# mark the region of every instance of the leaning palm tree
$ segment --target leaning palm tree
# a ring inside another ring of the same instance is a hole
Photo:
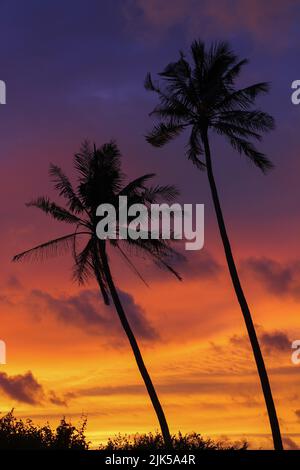
[[[230,49],[227,43],[216,43],[207,49],[202,41],[193,41],[191,48],[190,61],[182,52],[176,62],[169,63],[160,74],[161,81],[154,82],[148,73],[145,82],[145,88],[158,94],[159,103],[151,113],[157,120],[152,131],[146,136],[147,141],[155,147],[161,147],[184,131],[190,130],[186,150],[187,157],[201,170],[207,170],[207,174],[221,237],[232,282],[246,325],[253,351],[268,412],[275,449],[282,449],[282,442],[278,420],[268,377],[251,315],[239,278],[225,224],[213,171],[209,134],[214,132],[226,138],[234,149],[248,158],[264,173],[271,168],[272,164],[263,153],[259,152],[252,143],[252,139],[261,140],[261,134],[274,128],[274,120],[269,114],[253,108],[257,96],[268,91],[270,86],[266,83],[259,83],[240,89],[236,86],[236,80],[247,60],[240,60]]]
[[[50,176],[60,196],[65,198],[66,207],[62,207],[46,197],[40,197],[26,204],[38,208],[58,221],[73,225],[72,232],[37,246],[14,256],[13,261],[41,259],[71,250],[74,260],[74,271],[73,276],[80,284],[84,284],[90,277],[95,278],[99,286],[104,302],[108,305],[112,299],[122,326],[127,336],[137,364],[158,419],[166,446],[171,447],[171,438],[164,412],[145,364],[136,339],[121,302],[119,294],[112,276],[107,250],[107,242],[111,243],[134,271],[143,280],[131,259],[131,253],[140,254],[144,257],[150,257],[158,266],[166,269],[180,279],[180,277],[170,264],[171,259],[176,253],[166,240],[138,239],[99,239],[96,234],[96,226],[100,219],[96,215],[96,210],[99,205],[105,203],[110,203],[117,209],[120,196],[126,196],[128,205],[139,204],[149,205],[160,200],[171,201],[178,193],[174,186],[147,186],[154,174],[146,174],[132,181],[125,185],[125,176],[121,170],[121,156],[117,145],[113,142],[104,145],[100,148],[91,149],[87,141],[82,147],[80,152],[74,156],[74,166],[78,176],[78,184],[75,190],[68,178],[59,167],[54,165],[50,166]],[[121,227],[117,218],[116,231]]]

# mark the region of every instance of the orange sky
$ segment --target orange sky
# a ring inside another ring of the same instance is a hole
[[[215,258],[205,249],[198,253],[192,253],[185,269],[185,280],[181,283],[160,272],[159,279],[152,279],[150,289],[138,282],[117,257],[112,256],[112,264],[115,268],[120,289],[134,295],[135,307],[144,312],[143,317],[154,332],[152,339],[141,333],[139,340],[147,364],[164,406],[172,432],[194,430],[208,436],[234,439],[247,438],[253,446],[271,447],[269,426],[252,356],[241,315],[234,296],[222,258]],[[78,299],[83,291],[68,281],[68,262],[60,258],[48,262],[46,266],[28,264],[10,266],[12,276],[3,288],[2,305],[2,336],[7,342],[7,364],[0,367],[10,378],[30,370],[42,389],[36,390],[28,383],[26,394],[35,401],[32,405],[16,399],[18,392],[1,393],[2,412],[15,407],[17,416],[29,416],[42,423],[47,419],[54,425],[63,414],[77,422],[81,414],[88,415],[88,436],[94,446],[118,432],[131,433],[158,429],[156,419],[123,333],[118,326],[118,320],[113,309],[107,309],[99,298],[94,285],[88,286],[93,304],[100,314],[111,317],[110,325],[92,328],[80,321],[71,323],[63,317],[58,305],[68,308],[70,299]],[[250,269],[242,266],[241,270],[257,327],[260,335],[284,435],[300,444],[299,399],[299,366],[291,364],[289,343],[300,335],[297,301],[287,294],[282,298],[267,292],[261,283],[251,277]],[[206,271],[197,276],[197,264],[205,263]],[[144,271],[150,280],[155,270],[146,265]],[[216,263],[215,272],[207,274],[208,263]],[[269,341],[263,336],[267,331],[270,336]],[[278,340],[278,331],[283,336]],[[40,294],[48,292],[45,298]]]

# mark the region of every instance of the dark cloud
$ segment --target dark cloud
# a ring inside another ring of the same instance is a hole
[[[93,335],[105,331],[106,335],[114,335],[118,333],[120,328],[119,322],[113,305],[108,307],[103,304],[101,297],[98,291],[90,290],[81,291],[78,295],[55,297],[48,293],[40,290],[33,290],[30,297],[30,301],[36,312],[40,310],[41,306],[54,313],[59,320],[67,324],[74,325],[84,329]],[[140,306],[136,304],[133,297],[127,293],[119,291],[120,299],[128,317],[130,323],[136,334],[145,339],[154,339],[158,338],[158,334],[150,324],[147,319],[144,311]]]
[[[151,326],[146,317],[143,309],[139,305],[135,303],[133,296],[123,291],[119,291],[119,295],[123,306],[128,316],[129,321],[131,325],[134,329],[134,332],[145,339],[157,339],[159,336],[155,329]]]
[[[292,341],[291,342],[286,332],[282,331],[272,331],[268,332],[264,331],[260,326],[256,326],[257,334],[259,339],[260,345],[264,352],[269,354],[274,353],[283,353],[290,354]],[[244,352],[249,351],[251,347],[248,335],[235,335],[229,338],[229,343],[230,351],[232,348],[232,352],[239,350],[244,351]]]
[[[45,396],[43,388],[33,376],[32,372],[28,371],[27,373],[13,376],[9,376],[3,372],[0,373],[0,389],[8,396],[14,400],[32,405],[36,405],[41,403],[44,400]]]
[[[192,278],[209,279],[214,278],[222,271],[222,267],[211,254],[203,250],[192,254],[190,252],[188,257],[186,257],[176,266],[175,266],[184,279],[188,278]]]
[[[13,376],[8,376],[5,372],[0,372],[0,391],[4,392],[8,397],[19,402],[28,404],[29,405],[41,405],[48,402],[58,406],[67,406],[66,401],[58,397],[54,391],[46,393],[43,387],[33,375],[31,371],[26,372],[26,373]]]
[[[50,391],[48,395],[48,401],[52,404],[59,406],[67,406],[67,402],[66,400],[59,397],[58,397],[54,391]]]
[[[196,251],[186,251],[180,247],[175,246],[179,256],[174,256],[169,262],[179,275],[182,277],[183,281],[190,279],[209,280],[214,279],[219,275],[223,268],[223,266],[208,252],[204,250]],[[152,282],[171,279],[175,279],[175,277],[164,270],[158,270],[156,265],[150,264],[150,273],[145,274],[145,279],[147,282],[150,276]],[[140,265],[138,259],[136,265],[142,274],[145,270],[145,266]]]
[[[271,293],[278,296],[289,295],[298,298],[300,294],[300,263],[296,262],[284,265],[274,260],[267,258],[250,258],[243,261],[241,265],[243,270],[247,273],[253,276]]]
[[[270,350],[277,351],[287,351],[287,352],[291,350],[291,342],[286,334],[283,332],[277,331],[279,332],[268,333],[264,333],[260,335],[260,337],[261,345],[267,350],[272,351]]]
[[[293,278],[292,271],[289,267],[284,267],[279,263],[270,259],[264,258],[259,259],[251,258],[243,262],[243,267],[249,271],[256,276],[259,281],[262,281],[267,289],[275,294],[285,294],[289,292],[290,286]]]

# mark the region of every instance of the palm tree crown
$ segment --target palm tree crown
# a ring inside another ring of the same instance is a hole
[[[203,134],[209,129],[226,138],[235,150],[247,157],[264,172],[273,166],[264,154],[258,151],[253,144],[252,140],[261,140],[261,133],[274,129],[274,120],[269,114],[253,108],[256,99],[259,94],[268,92],[269,84],[265,82],[258,83],[244,88],[238,89],[235,84],[242,68],[248,61],[239,59],[230,49],[228,44],[224,42],[214,44],[207,50],[204,43],[200,41],[194,41],[191,46],[191,64],[182,53],[176,62],[169,63],[159,75],[163,79],[163,83],[154,83],[149,73],[144,81],[146,89],[156,92],[159,98],[159,103],[154,109],[151,114],[160,121],[146,137],[148,142],[155,146],[160,147],[178,135],[186,128],[191,128],[186,151],[188,158],[200,168],[204,169],[206,165],[201,158],[204,153],[202,138]]]
[[[78,183],[75,190],[69,179],[58,166],[50,164],[49,174],[60,196],[66,200],[66,207],[61,206],[46,197],[39,197],[26,205],[38,208],[58,221],[73,225],[75,229],[69,234],[49,241],[16,255],[12,260],[16,261],[38,259],[60,254],[70,250],[74,259],[73,277],[81,284],[85,283],[90,277],[96,276],[101,289],[102,296],[106,304],[110,302],[107,285],[107,281],[98,251],[99,240],[96,235],[96,226],[99,219],[96,215],[96,208],[103,203],[110,203],[117,208],[119,196],[127,196],[128,206],[135,203],[143,204],[147,206],[160,200],[170,201],[174,199],[178,193],[177,189],[172,185],[150,187],[146,184],[156,175],[146,174],[125,185],[125,176],[121,169],[121,155],[116,143],[112,141],[99,148],[92,149],[87,141],[82,145],[80,153],[76,154],[74,158],[74,166],[78,176]],[[159,266],[168,270],[180,279],[179,275],[171,265],[172,258],[177,255],[170,245],[167,240],[149,239],[109,239],[110,244],[117,248],[119,252],[134,271],[142,279],[130,258],[132,251],[136,254],[149,257]]]

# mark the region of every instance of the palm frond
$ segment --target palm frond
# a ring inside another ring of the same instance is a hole
[[[229,94],[223,99],[220,102],[216,107],[217,109],[226,110],[233,110],[237,107],[241,109],[248,109],[252,105],[253,105],[258,95],[263,93],[267,93],[270,88],[270,84],[266,82],[261,82],[235,91]]]
[[[205,64],[205,71],[204,78],[208,84],[211,83],[212,85],[220,81],[224,82],[223,77],[227,73],[229,68],[231,68],[235,65],[237,61],[237,57],[232,51],[228,43],[220,41],[222,42],[214,42],[205,56],[204,62]]]
[[[65,197],[67,201],[68,206],[71,212],[80,213],[84,211],[83,204],[77,196],[68,177],[64,174],[60,167],[53,164],[50,164],[49,174],[52,179],[52,181],[55,185],[55,189],[59,190],[59,195]]]
[[[94,275],[93,262],[93,255],[92,257],[93,249],[93,242],[94,242],[93,238],[90,238],[85,246],[79,254],[77,254],[75,249],[74,257],[75,263],[73,269],[73,279],[78,281],[79,284],[84,284],[90,277]]]
[[[98,283],[105,305],[109,305],[110,303],[109,291],[101,258],[99,255],[98,245],[96,242],[93,246],[93,266],[95,275],[98,282]]]
[[[264,173],[273,168],[274,165],[272,163],[264,154],[256,150],[253,144],[246,140],[240,138],[236,137],[229,137],[230,142],[233,148],[241,154],[245,155]]]
[[[52,216],[56,220],[72,224],[79,224],[81,221],[81,219],[75,215],[71,213],[65,209],[59,206],[55,203],[50,201],[48,197],[42,197],[44,196],[36,198],[38,199],[33,200],[26,204],[27,207],[36,207],[40,209],[45,213]]]
[[[93,155],[93,151],[90,144],[86,139],[82,144],[80,150],[80,152],[74,155],[74,167],[78,174],[79,180],[80,181],[84,180],[89,176],[90,170],[90,163]]]
[[[45,259],[63,254],[71,250],[72,250],[74,237],[78,234],[76,232],[49,241],[45,243],[38,245],[30,249],[25,251],[18,254],[13,257],[13,262],[24,261],[34,261],[39,260],[43,261]]]
[[[204,154],[204,152],[201,141],[200,139],[198,130],[193,126],[188,140],[186,154],[189,160],[191,160],[195,166],[201,170],[205,170],[205,163],[200,160],[199,157],[200,156]]]
[[[123,188],[121,190],[117,196],[121,196],[125,195],[129,197],[138,193],[141,191],[145,190],[146,186],[146,183],[156,175],[153,173],[149,173],[151,174],[146,174],[141,176],[130,182]]]
[[[161,123],[156,125],[151,132],[147,134],[146,138],[147,142],[151,143],[154,147],[160,147],[164,145],[170,141],[181,133],[185,126],[183,125],[177,125],[170,123]]]
[[[153,81],[150,73],[147,73],[144,82],[144,86],[146,90],[151,91],[159,92],[160,91],[157,85],[155,85]]]
[[[155,186],[146,188],[143,194],[142,195],[142,199],[144,203],[149,204],[153,204],[158,202],[161,201],[171,202],[175,200],[179,195],[180,194],[178,189],[173,185],[157,185]]]
[[[250,62],[246,59],[242,59],[244,60],[241,60],[235,64],[230,68],[227,70],[223,77],[224,82],[229,85],[231,85],[233,84],[235,79],[239,76],[240,73],[242,68]]]
[[[213,128],[218,134],[231,137],[236,137],[234,136],[245,138],[253,138],[257,140],[261,140],[261,135],[256,132],[250,130],[241,126],[230,124],[226,122],[220,122],[218,121],[217,123],[213,125]]]
[[[148,283],[147,283],[138,270],[134,264],[117,242],[114,246],[118,249],[121,254],[126,261],[129,266],[132,270],[143,283],[148,287],[149,287]]]
[[[179,253],[171,247],[167,240],[159,239],[151,239],[150,233],[148,239],[141,239],[133,240],[130,238],[122,241],[127,250],[132,254],[136,256],[140,256],[148,258],[161,268],[166,269],[174,275],[178,280],[182,280],[180,275],[172,266],[172,260],[177,259],[183,259],[184,257]]]
[[[218,117],[218,121],[234,126],[242,127],[246,130],[257,132],[267,132],[273,130],[275,126],[274,118],[270,115],[268,113],[257,110],[245,111],[247,110],[234,110],[220,113]]]

